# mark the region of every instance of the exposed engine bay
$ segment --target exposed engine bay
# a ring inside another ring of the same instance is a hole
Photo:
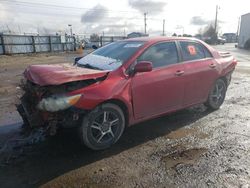
[[[54,98],[56,102],[56,96],[63,96],[65,93],[80,89],[95,83],[105,78],[101,78],[99,79],[92,79],[80,81],[76,81],[54,86],[55,85],[45,86],[40,86],[35,84],[28,80],[22,81],[20,86],[23,90],[23,94],[20,99],[21,103],[17,105],[17,109],[22,117],[24,123],[24,127],[35,128],[39,127],[43,127],[49,130],[49,135],[54,135],[59,127],[63,127],[68,128],[76,126],[80,122],[81,118],[86,111],[82,109],[78,109],[73,106],[65,106],[65,103],[60,105],[64,105],[65,109],[63,108],[56,108],[55,102],[53,104]],[[60,97],[65,99],[65,97]],[[42,102],[44,103],[42,107]],[[41,108],[44,107],[45,109]]]

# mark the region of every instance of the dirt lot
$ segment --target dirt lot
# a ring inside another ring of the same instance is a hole
[[[62,54],[27,56],[0,57],[0,167],[0,187],[35,187],[39,186],[46,187],[240,187],[245,188],[250,187],[250,52],[233,48],[232,43],[221,46],[216,46],[219,50],[229,51],[240,61],[233,75],[232,82],[228,89],[226,100],[221,109],[213,112],[209,111],[202,105],[181,111],[167,116],[142,123],[127,129],[121,140],[109,150],[94,152],[80,145],[74,131],[65,131],[53,138],[45,139],[41,136],[39,131],[33,132],[30,137],[21,133],[21,121],[15,110],[15,97],[19,92],[18,84],[24,69],[27,65],[35,63],[59,63],[72,62],[75,54]]]

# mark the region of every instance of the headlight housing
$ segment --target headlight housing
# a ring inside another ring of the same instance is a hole
[[[38,103],[37,108],[40,110],[51,112],[54,112],[67,109],[68,108],[77,103],[80,98],[83,95],[79,94],[78,95],[68,96],[59,96],[55,95],[47,98],[44,98]]]

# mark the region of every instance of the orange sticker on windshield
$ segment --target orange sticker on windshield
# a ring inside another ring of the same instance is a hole
[[[196,55],[197,53],[195,47],[191,45],[188,46],[188,50],[190,54],[191,55]]]

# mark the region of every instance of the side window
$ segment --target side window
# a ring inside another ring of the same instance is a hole
[[[148,61],[152,62],[154,68],[160,67],[168,65],[177,63],[178,61],[178,55],[176,46],[175,42],[167,42],[163,43],[160,43],[150,47],[147,49],[145,51],[138,59],[138,63],[140,61]]]
[[[203,47],[205,53],[205,57],[208,58],[212,57],[212,56],[208,49],[204,46]]]
[[[202,59],[206,57],[205,54],[203,46],[201,44],[194,42],[181,41],[180,44],[182,52],[184,62],[185,61],[193,60]]]

